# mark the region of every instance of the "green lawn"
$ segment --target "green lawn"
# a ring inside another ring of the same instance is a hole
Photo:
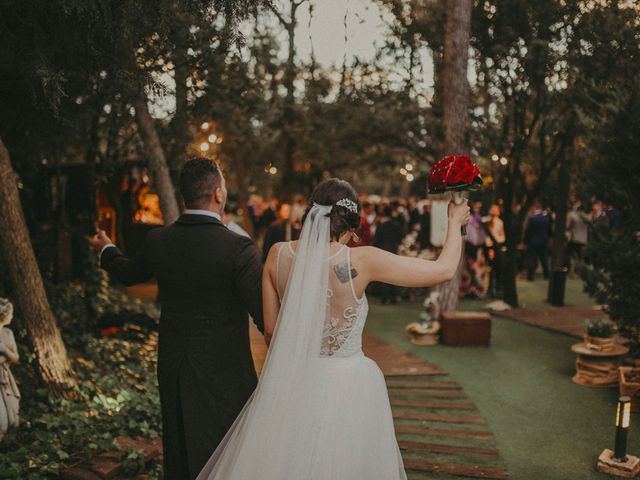
[[[366,331],[416,354],[446,370],[452,378],[462,384],[467,394],[488,422],[488,428],[494,432],[503,463],[513,479],[534,480],[603,479],[608,477],[594,471],[594,466],[598,455],[606,447],[613,448],[615,403],[617,398],[617,389],[593,389],[576,385],[571,380],[574,370],[575,355],[568,349],[577,339],[497,317],[493,319],[492,344],[490,348],[422,347],[411,345],[404,331],[404,325],[417,319],[422,305],[405,303],[394,306],[377,305],[373,300]],[[522,285],[522,299],[529,306],[544,306],[541,295],[547,282],[538,281]],[[569,283],[567,303],[577,305],[589,300],[579,292],[579,281]],[[640,453],[640,444],[637,431],[640,425],[632,425],[629,440],[630,453]],[[480,308],[484,302],[463,302],[462,309]]]

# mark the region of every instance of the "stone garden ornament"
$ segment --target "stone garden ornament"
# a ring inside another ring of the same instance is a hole
[[[8,327],[12,320],[13,316],[13,305],[6,299],[0,297],[0,441],[10,428],[19,426],[19,409],[20,393],[10,369],[10,365],[18,363],[19,359],[17,347],[13,333]]]

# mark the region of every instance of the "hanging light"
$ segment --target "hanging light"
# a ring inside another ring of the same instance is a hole
[[[408,173],[406,169],[404,167],[400,169],[400,174],[404,176]]]
[[[405,166],[406,170],[408,171],[412,171],[414,167],[413,166],[411,163],[407,163]]]
[[[406,177],[407,181],[412,182],[414,179],[414,175],[410,173],[406,175]]]
[[[200,147],[199,147],[202,152],[207,152],[210,148],[210,147],[209,143],[205,142],[204,142],[200,144]]]
[[[501,157],[500,160],[500,164],[504,166],[507,165],[508,161],[506,157]]]
[[[277,167],[273,166],[272,165],[269,169],[269,173],[272,175],[273,175],[277,174],[278,170]]]
[[[209,127],[209,123],[207,122],[203,122],[201,125],[201,129],[203,130],[207,130]]]
[[[491,158],[493,160],[491,161],[497,162],[499,160],[499,156],[497,154],[493,154]]]
[[[209,134],[208,141],[211,143],[215,143],[218,137],[214,134],[211,134],[210,136]]]

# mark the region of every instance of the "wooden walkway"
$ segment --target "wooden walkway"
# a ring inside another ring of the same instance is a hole
[[[607,314],[602,311],[601,307],[595,306],[591,307],[577,306],[554,307],[550,306],[546,308],[519,308],[502,311],[492,312],[493,315],[519,321],[526,324],[575,337],[582,338],[585,332],[585,320],[603,317],[608,318]]]
[[[405,467],[411,480],[431,478],[477,478],[502,480],[508,478],[508,474],[501,464],[492,433],[487,429],[485,419],[479,415],[475,406],[466,396],[460,384],[446,378],[447,373],[435,365],[431,364],[412,354],[365,333],[363,340],[363,349],[366,355],[378,363],[386,378],[399,445],[403,456]],[[257,370],[260,371],[266,355],[266,347],[258,330],[251,328],[252,351]]]

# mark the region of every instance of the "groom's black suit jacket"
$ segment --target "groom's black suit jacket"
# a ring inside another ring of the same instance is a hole
[[[262,262],[251,240],[231,232],[218,220],[209,216],[188,214],[182,215],[176,223],[150,232],[137,256],[128,259],[115,247],[105,248],[101,260],[102,267],[120,281],[127,285],[143,282],[155,277],[158,281],[161,310],[158,357],[158,370],[163,426],[164,471],[166,480],[188,480],[196,477],[235,419],[255,388],[257,380],[250,350],[247,311],[251,315],[259,329],[263,331],[261,288]]]

